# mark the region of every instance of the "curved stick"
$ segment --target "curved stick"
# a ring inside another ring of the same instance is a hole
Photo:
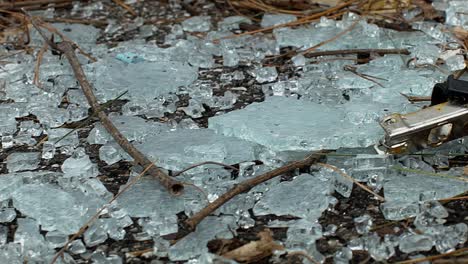
[[[319,161],[328,151],[323,150],[323,151],[314,152],[302,160],[291,163],[258,176],[251,179],[246,180],[236,185],[217,199],[208,205],[200,211],[185,221],[186,226],[189,230],[194,231],[197,225],[206,217],[227,202],[237,195],[248,191],[254,187],[268,180],[299,168],[303,168],[311,165]]]
[[[98,117],[102,124],[115,140],[135,161],[138,164],[145,168],[149,167],[148,172],[151,175],[158,179],[163,186],[173,195],[179,195],[183,193],[184,185],[180,182],[174,179],[155,166],[148,167],[153,163],[142,153],[131,144],[112,122],[106,114],[101,108],[94,94],[92,87],[88,81],[80,63],[76,55],[74,44],[67,40],[64,40],[58,43],[54,43],[51,38],[49,40],[45,34],[30,15],[24,10],[23,11],[29,19],[31,23],[36,29],[50,47],[64,54],[72,67],[75,77],[79,83],[87,100],[93,111]]]
[[[62,41],[56,45],[58,50],[63,53],[68,60],[74,72],[75,76],[83,90],[85,96],[92,109],[97,115],[102,124],[120,146],[140,165],[145,168],[151,165],[152,163],[146,156],[133,146],[115,126],[106,114],[102,110],[94,94],[91,86],[87,80],[83,70],[75,53],[73,45],[67,41]],[[151,167],[148,171],[148,173],[158,179],[165,188],[175,195],[180,195],[184,189],[184,185],[171,177],[156,167]]]

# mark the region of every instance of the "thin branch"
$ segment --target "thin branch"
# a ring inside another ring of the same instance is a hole
[[[410,102],[412,103],[417,102],[426,102],[431,101],[431,97],[429,96],[413,96],[407,95],[403,93],[399,93],[403,96]]]
[[[304,55],[305,57],[309,58],[323,56],[339,55],[358,54],[376,54],[380,55],[391,54],[401,54],[408,55],[411,53],[406,49],[349,49],[347,50],[342,50],[322,51],[310,52]]]
[[[311,52],[324,45],[334,41],[339,38],[346,34],[354,29],[361,20],[362,19],[358,19],[352,23],[348,28],[340,32],[336,35],[329,39],[323,41],[314,46],[307,49],[300,53],[302,54],[306,54]]]
[[[54,23],[58,22],[69,23],[73,23],[89,25],[101,26],[105,26],[108,25],[108,22],[103,20],[82,19],[77,18],[41,18],[44,20],[42,21]]]
[[[430,261],[446,257],[450,256],[454,256],[459,254],[461,253],[468,252],[468,247],[465,247],[451,252],[437,255],[426,257],[417,258],[409,260],[397,262],[395,263],[402,264],[407,264],[418,263],[426,261]]]
[[[48,44],[46,43],[44,43],[37,55],[37,60],[35,65],[33,81],[33,84],[42,89],[42,86],[40,82],[40,65],[41,65],[44,53],[46,52],[48,48]]]
[[[353,66],[349,65],[345,65],[343,68],[343,70],[348,71],[364,79],[374,83],[384,88],[384,86],[375,80],[373,79],[376,79],[388,81],[388,80],[378,77],[365,74],[357,72],[357,68]]]
[[[55,145],[67,137],[71,134],[79,129],[84,127],[90,123],[91,119],[97,115],[94,111],[93,113],[80,123],[78,126],[71,130],[54,142]],[[128,92],[129,91],[126,91],[114,99],[105,103],[101,106],[101,110],[105,110],[106,108],[110,106]],[[46,142],[48,140],[48,136],[47,135],[39,141],[35,146],[39,146]]]
[[[56,144],[58,143],[71,134],[79,129],[84,127],[90,123],[91,119],[92,118],[96,116],[96,113],[94,112],[89,116],[76,127],[58,139],[54,144]],[[102,111],[106,109],[106,108],[110,106],[119,99],[127,93],[128,93],[128,90],[127,90],[114,99],[105,103],[101,106],[100,107],[100,111]]]
[[[317,165],[328,168],[338,173],[343,176],[343,177],[348,179],[367,192],[371,194],[381,201],[385,201],[385,198],[379,195],[371,190],[366,186],[362,184],[352,177],[345,173],[341,170],[335,166],[329,164],[323,163],[316,163]]]
[[[62,256],[65,251],[67,250],[70,243],[83,234],[91,224],[97,220],[102,212],[113,202],[131,187],[148,171],[152,168],[154,167],[154,163],[150,163],[138,176],[135,177],[125,186],[107,203],[103,206],[80,228],[78,232],[73,235],[62,248],[58,251],[54,257],[51,262],[51,264],[54,264],[60,256]]]
[[[399,171],[413,173],[426,176],[438,177],[445,178],[455,179],[461,181],[468,182],[468,179],[462,176],[456,176],[440,173],[431,172],[417,169],[412,169],[400,166],[393,166],[390,168]]]
[[[114,0],[112,1],[126,10],[133,16],[137,16],[137,14],[132,7],[131,7],[121,0]]]
[[[143,167],[147,167],[151,162],[146,156],[133,146],[115,126],[109,118],[100,108],[100,106],[94,94],[91,86],[87,80],[83,70],[77,58],[73,47],[71,43],[67,41],[65,41],[58,44],[58,48],[67,58],[74,72],[75,76],[80,84],[89,103],[94,112],[96,112],[101,122],[106,129],[113,137],[116,141],[129,155],[133,157],[136,162]],[[148,172],[155,177],[173,194],[179,195],[183,192],[184,186],[180,183],[169,176],[161,170],[153,166]]]
[[[72,2],[74,0],[31,0],[29,1],[16,1],[4,3],[0,3],[0,8],[7,9],[21,8],[24,7],[39,5],[51,4],[68,3]]]
[[[264,182],[288,172],[292,171],[299,168],[303,168],[311,165],[319,161],[328,151],[319,151],[311,154],[302,160],[294,162],[289,164],[265,173],[254,178],[246,180],[236,185],[217,199],[211,203],[194,215],[185,221],[186,226],[189,230],[194,231],[196,227],[202,220],[224,204],[230,200],[234,197],[240,194],[248,191],[254,187]]]
[[[320,17],[328,15],[334,12],[349,6],[355,2],[359,1],[357,0],[351,0],[346,2],[318,13],[313,14],[309,16],[304,17],[295,21],[277,25],[264,28],[260,29],[232,35],[221,38],[222,39],[227,39],[234,38],[246,35],[250,35],[253,34],[272,30],[278,28],[290,26],[295,26],[308,23],[320,18]],[[340,15],[344,13],[343,11]],[[218,38],[217,40],[213,40],[215,41],[219,40]]]
[[[198,163],[190,166],[178,172],[177,172],[173,175],[174,177],[178,176],[183,173],[194,168],[205,165],[210,164],[218,165],[223,167],[232,169],[238,171],[239,169],[233,166],[226,164],[218,162],[212,161],[206,161],[204,162]]]
[[[453,197],[449,198],[439,199],[440,202],[446,202],[460,200],[468,200],[468,196],[461,196],[459,197]]]
[[[319,262],[314,259],[314,258],[307,254],[307,252],[303,251],[291,251],[293,252],[289,252],[288,251],[287,256],[300,256],[305,258],[311,262],[315,264],[319,264]]]
[[[101,108],[94,94],[93,89],[88,81],[80,63],[75,53],[75,48],[72,42],[65,40],[57,44],[45,38],[46,43],[50,43],[51,47],[62,53],[68,60],[88,102],[94,112],[96,113],[102,124],[114,139],[135,161],[139,165],[146,168],[152,163],[146,156],[133,146],[117,128],[108,117],[105,112],[101,111]],[[175,195],[181,195],[184,189],[184,185],[171,177],[157,167],[152,167],[148,170],[150,174],[160,181],[161,184],[171,193]],[[33,20],[32,18],[31,21],[40,33],[42,31]],[[44,36],[43,32],[41,35]]]

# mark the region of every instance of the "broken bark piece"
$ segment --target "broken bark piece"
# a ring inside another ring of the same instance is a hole
[[[232,259],[238,262],[245,263],[255,263],[260,260],[273,254],[274,250],[284,250],[284,247],[273,240],[272,233],[269,229],[266,229],[260,232],[256,235],[261,239],[257,241],[253,241],[238,248],[225,253],[222,256],[229,259]]]

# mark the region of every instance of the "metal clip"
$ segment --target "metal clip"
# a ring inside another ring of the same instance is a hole
[[[464,105],[453,104],[449,102],[431,106],[418,111],[406,114],[393,114],[385,117],[380,124],[386,133],[385,137],[381,143],[385,148],[388,153],[395,154],[400,154],[409,153],[429,147],[435,147],[454,139],[468,135],[468,108]]]

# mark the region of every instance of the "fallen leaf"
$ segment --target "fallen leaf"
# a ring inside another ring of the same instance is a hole
[[[272,233],[268,228],[263,231],[259,232],[257,236],[261,239],[257,241],[253,241],[238,248],[225,253],[226,254],[221,255],[226,258],[232,259],[239,262],[246,263],[253,263],[271,255],[276,250],[282,250],[285,248],[273,240]]]

